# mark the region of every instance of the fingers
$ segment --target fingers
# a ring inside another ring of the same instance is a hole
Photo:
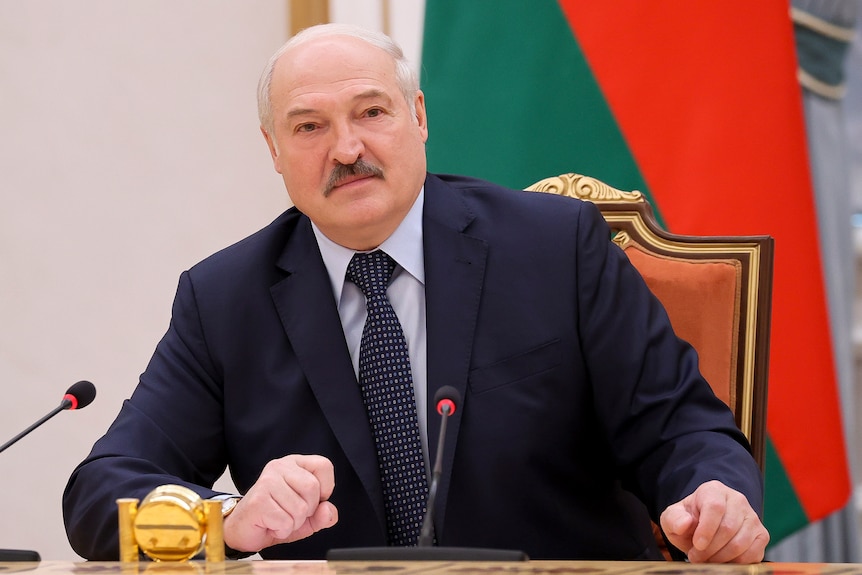
[[[337,510],[328,500],[334,489],[334,470],[330,461],[324,457],[309,455],[292,455],[268,462],[257,481],[238,504],[234,511],[224,522],[225,541],[231,548],[241,551],[256,551],[274,544],[299,540],[336,523],[338,518]]]
[[[748,563],[758,562],[762,560],[770,536],[744,495],[715,480],[699,486],[695,492],[678,503],[667,508],[660,519],[663,530],[672,544],[687,554],[690,562],[725,562]]]
[[[702,551],[695,548],[687,554],[691,563],[753,563],[760,562],[763,558],[766,546],[769,540],[768,532],[755,515],[745,517],[737,530],[722,544],[716,543],[725,537],[717,537],[714,541],[715,545],[710,545]],[[717,536],[726,530],[722,529]]]
[[[334,482],[327,479],[325,459],[311,456],[290,456],[290,457],[272,461],[265,468],[256,485],[264,487],[260,518],[261,524],[271,530],[275,538],[285,540],[305,523],[307,519],[315,513],[320,502],[326,500],[331,493]],[[267,496],[271,501],[266,501]]]
[[[302,525],[285,538],[277,542],[282,542],[287,543],[303,539],[322,529],[330,527],[337,523],[338,517],[337,509],[328,500],[320,503],[314,514],[307,519]]]
[[[319,484],[320,501],[326,501],[331,495],[335,487],[334,469],[332,463],[325,457],[313,455],[293,455],[298,466],[307,470],[316,478]]]
[[[692,547],[692,535],[696,526],[696,517],[689,512],[686,507],[687,499],[682,501],[667,508],[662,514],[660,518],[660,523],[662,530],[672,545],[686,554]]]

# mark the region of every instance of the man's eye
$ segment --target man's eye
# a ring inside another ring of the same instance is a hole
[[[296,131],[299,132],[310,132],[314,131],[317,127],[313,124],[307,123],[306,124],[302,124],[297,127]]]
[[[367,111],[366,114],[369,117],[377,117],[381,115],[382,114],[382,110],[378,108],[372,108]]]

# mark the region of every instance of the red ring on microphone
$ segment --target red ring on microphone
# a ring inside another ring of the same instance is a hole
[[[443,410],[446,405],[449,409],[448,412],[449,417],[454,414],[456,409],[456,405],[452,400],[448,399],[443,399],[437,402],[437,410],[439,414],[444,415],[444,411]]]
[[[78,400],[74,395],[70,394],[66,394],[63,398],[65,402],[67,400],[71,402],[71,406],[68,408],[71,410],[75,410],[78,406]]]

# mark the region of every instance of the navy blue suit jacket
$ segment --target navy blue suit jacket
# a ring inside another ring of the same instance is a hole
[[[621,251],[609,241],[609,230],[593,204],[552,195],[508,190],[475,179],[429,175],[426,180],[423,224],[426,279],[428,395],[445,384],[459,388],[464,402],[450,422],[437,507],[436,536],[439,545],[522,549],[533,558],[659,558],[648,520],[707,480],[718,479],[745,494],[759,513],[762,499],[761,476],[728,409],[714,397],[698,370],[695,351],[674,335],[665,312]],[[165,482],[188,485],[205,497],[216,494],[209,488],[228,466],[238,490],[247,491],[268,461],[293,453],[320,454],[334,462],[336,485],[331,500],[339,509],[339,523],[302,541],[261,551],[264,558],[320,558],[330,547],[385,546],[384,509],[373,441],[327,275],[307,216],[292,208],[264,229],[182,273],[168,330],[134,392],[113,425],[71,477],[63,498],[65,519],[72,548],[86,559],[118,559],[116,498],[143,496]],[[439,417],[429,413],[429,438],[437,438]]]

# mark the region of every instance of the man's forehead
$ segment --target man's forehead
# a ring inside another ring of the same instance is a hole
[[[384,50],[362,39],[343,35],[334,35],[311,39],[289,50],[282,55],[276,67],[289,75],[315,73],[323,76],[328,72],[335,72],[352,68],[371,70],[378,70],[384,74],[394,72],[395,66],[394,58]]]
[[[285,53],[279,60],[273,72],[272,87],[272,97],[274,101],[280,100],[285,103],[298,97],[330,94],[352,99],[361,94],[366,94],[375,90],[392,98],[398,89],[394,59],[385,51],[362,40],[350,37],[327,37],[307,42]]]

